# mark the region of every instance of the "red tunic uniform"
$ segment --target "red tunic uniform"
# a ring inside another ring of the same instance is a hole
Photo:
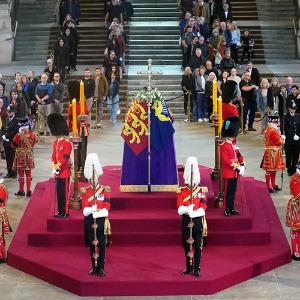
[[[262,169],[269,171],[273,171],[282,170],[286,167],[285,166],[282,154],[282,150],[281,148],[284,143],[284,141],[279,134],[276,129],[271,126],[268,126],[264,133],[265,149],[262,164]]]
[[[225,178],[237,178],[238,176],[238,166],[244,164],[244,160],[243,156],[242,156],[239,151],[239,147],[232,140],[226,139],[220,146],[220,153],[221,169],[222,177]]]
[[[300,260],[300,176],[297,172],[292,175],[290,183],[291,199],[288,201],[286,215],[286,226],[291,228],[291,233],[290,237],[291,237],[292,258],[296,260]]]
[[[233,116],[239,116],[238,109],[236,106],[231,103],[223,103],[222,106],[222,116],[223,120],[226,120],[228,117]]]
[[[194,251],[194,255],[193,265],[191,265],[191,261],[189,257],[190,250],[190,244],[187,242],[190,238],[190,228],[187,226],[190,222],[190,218],[188,214],[182,214],[182,245],[184,249],[185,253],[186,263],[186,270],[190,270],[187,272],[198,272],[200,264],[203,242],[202,238],[203,234],[203,217],[196,217],[192,219],[193,223],[192,234]],[[198,210],[200,207],[206,210],[207,206],[207,199],[206,197],[207,187],[203,187],[195,186],[192,191],[192,201],[194,205],[193,210]],[[179,187],[177,190],[177,207],[184,206],[188,207],[191,203],[191,193],[189,187]]]
[[[61,138],[56,139],[53,146],[52,159],[53,168],[59,172],[56,175],[56,177],[61,178],[65,178],[70,177],[71,173],[70,166],[70,155],[72,151],[72,146],[71,142],[67,139],[63,137]]]
[[[17,133],[14,138],[12,142],[12,147],[16,149],[15,156],[12,169],[15,170],[31,170],[35,167],[34,162],[34,157],[33,150],[32,150],[36,142],[36,137],[35,133],[29,130],[25,130],[20,133]]]
[[[68,116],[67,123],[70,131],[72,131],[73,126],[72,109],[72,105],[70,105],[68,109]],[[81,128],[81,124],[79,120],[77,118],[77,129],[80,137],[81,136],[82,136]],[[85,122],[84,131],[84,136],[89,136],[88,124],[89,123]],[[76,116],[78,117],[80,114],[80,103],[78,102],[76,102]],[[88,115],[88,107],[85,103],[84,105],[84,111],[85,115]]]
[[[94,262],[95,260],[94,256],[97,251],[96,247],[93,242],[95,239],[95,234],[98,241],[99,252],[99,256],[97,259],[97,264],[100,270],[105,268],[104,267],[106,251],[107,238],[110,234],[110,227],[109,223],[108,218],[104,217],[99,217],[94,220],[92,213],[84,218],[84,227],[85,245],[90,247],[90,251],[92,266],[94,266]],[[95,201],[94,198],[94,191],[92,186],[88,186],[87,188],[81,188],[82,201],[82,205],[83,209],[86,207],[92,207],[96,203],[98,211],[104,208],[109,211],[110,207],[110,194],[111,190],[109,186],[102,186],[98,184],[95,189]],[[94,226],[95,221],[99,227],[95,228]]]

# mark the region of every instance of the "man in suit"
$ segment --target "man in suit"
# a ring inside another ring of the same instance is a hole
[[[210,21],[210,16],[208,3],[207,3],[202,0],[198,0],[198,1],[194,3],[194,15],[197,17],[204,17],[207,23],[211,22]]]
[[[260,86],[261,81],[260,78],[260,74],[257,68],[254,68],[253,65],[252,61],[248,61],[247,65],[247,69],[250,73],[251,77],[251,79],[254,83],[256,86]]]
[[[233,13],[229,10],[229,6],[228,4],[224,4],[223,7],[223,9],[221,13],[220,12],[220,16],[219,18],[221,22],[225,22],[230,21],[230,23],[231,23],[233,19],[232,14]]]
[[[214,0],[209,0],[208,4],[209,8],[209,13],[210,17],[209,21],[207,21],[212,27],[213,22],[217,17],[218,13],[217,12],[217,5]]]
[[[18,124],[18,120],[15,115],[16,109],[14,106],[10,105],[7,109],[8,118],[5,119],[2,126],[1,130],[1,134],[3,142],[4,149],[7,167],[7,174],[4,178],[16,178],[17,176],[17,172],[12,170],[13,163],[15,155],[15,150],[11,147],[11,143],[14,137],[18,132],[19,127]]]

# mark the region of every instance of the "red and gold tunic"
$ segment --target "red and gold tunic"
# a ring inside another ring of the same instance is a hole
[[[59,171],[57,175],[55,175],[59,178],[67,178],[71,176],[71,172],[70,168],[71,164],[70,161],[70,157],[72,150],[72,145],[70,141],[66,138],[65,137],[61,137],[61,138],[56,139],[53,146],[52,159],[52,164],[54,169]]]
[[[72,109],[72,105],[70,105],[68,109],[68,117],[67,122],[69,130],[72,131],[73,127]],[[84,136],[89,136],[89,133],[88,124],[86,121],[84,124],[83,130],[84,128]],[[81,124],[77,117],[77,129],[80,137],[82,136],[81,125]],[[80,114],[80,103],[78,102],[76,102],[76,116],[78,117]],[[84,111],[85,115],[88,115],[88,107],[86,103],[84,105]]]
[[[24,130],[14,136],[11,146],[16,149],[15,156],[12,169],[15,170],[31,170],[35,167],[34,163],[34,159],[33,148],[36,142],[36,137],[35,133],[29,130]]]
[[[284,141],[281,137],[280,135],[275,128],[270,125],[269,125],[265,131],[264,136],[265,145],[265,149],[262,164],[262,169],[269,171],[273,171],[282,170],[286,167],[285,166],[282,153],[282,147],[284,143]]]
[[[4,184],[5,183],[0,183],[0,236],[3,236],[4,234],[8,234],[11,232],[12,232],[9,222],[6,210],[6,206],[8,198],[8,193]]]
[[[239,167],[240,165],[244,165],[244,160],[243,156],[239,153],[239,148],[235,142],[229,139],[227,139],[221,144],[220,145],[220,155],[221,169],[222,177],[225,178],[237,178],[239,173],[238,172]]]
[[[286,225],[287,227],[291,227],[292,230],[300,230],[300,176],[297,172],[292,175],[290,183],[290,189],[292,197],[291,198],[288,202],[287,206],[286,217]]]
[[[193,210],[198,210],[201,206],[205,211],[207,208],[207,199],[206,195],[207,191],[207,187],[201,187],[197,186],[193,188],[192,193],[192,197],[193,203],[194,205]],[[188,207],[191,203],[190,198],[191,200],[191,192],[188,186],[184,186],[186,187],[179,187],[177,190],[177,209],[181,206],[186,206]]]
[[[110,206],[110,196],[111,188],[108,186],[103,186],[98,184],[96,187],[95,192],[96,202],[97,206],[97,210],[101,210],[102,208],[106,208],[109,212]],[[81,188],[82,202],[82,208],[88,207],[92,207],[95,203],[94,202],[94,191],[92,186],[91,185],[86,188]]]

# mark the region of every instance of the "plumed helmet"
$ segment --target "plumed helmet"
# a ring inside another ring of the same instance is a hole
[[[236,137],[238,134],[239,129],[240,125],[240,118],[236,116],[231,116],[224,120],[222,127],[221,134],[222,137]]]
[[[238,92],[238,86],[236,82],[232,80],[227,80],[223,86],[222,91],[222,102],[225,103],[230,103],[231,100],[235,99],[236,96]]]
[[[68,98],[70,102],[75,98],[78,103],[80,99],[80,81],[78,80],[70,80],[67,84],[67,90]]]
[[[65,135],[63,136],[68,136],[69,134],[69,129],[66,120],[61,114],[55,113],[51,113],[47,118],[47,123],[51,132],[52,135],[56,136]]]
[[[185,182],[185,184],[191,185],[192,182],[192,185],[197,185],[199,184],[201,180],[200,175],[197,158],[195,157],[188,157],[185,165],[183,177]],[[191,179],[192,174],[193,172],[193,179]]]
[[[103,170],[101,165],[99,161],[98,155],[95,153],[89,153],[86,158],[84,169],[84,176],[89,180],[91,180],[93,177],[93,173],[95,177],[98,177],[102,175],[103,174]]]

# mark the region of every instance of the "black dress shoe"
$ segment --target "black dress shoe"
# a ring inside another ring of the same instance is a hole
[[[269,192],[272,193],[277,193],[277,191],[272,188],[269,188]]]
[[[294,260],[299,261],[300,261],[300,257],[295,256],[295,254],[292,254],[291,258]]]
[[[6,178],[12,178],[14,176],[12,174],[8,173],[3,177]]]
[[[240,215],[240,212],[235,210],[236,209],[234,209],[229,212],[233,215]]]
[[[197,277],[201,277],[201,272],[200,274],[199,270],[195,270],[194,273],[195,276]]]
[[[58,213],[54,214],[54,217],[59,218],[61,217],[61,213],[60,212],[56,212]]]
[[[102,269],[100,269],[99,272],[99,274],[101,277],[105,277],[106,275],[105,271]]]
[[[74,71],[77,71],[76,67],[75,66]]]
[[[31,191],[28,191],[26,194],[27,197],[31,197],[32,193]]]
[[[256,131],[256,129],[252,127],[248,128],[248,131]]]
[[[13,193],[17,196],[25,196],[25,192],[23,191],[24,192],[19,191],[15,193]]]
[[[98,273],[99,272],[99,268],[94,266],[92,269],[92,271],[91,269],[88,273],[88,275],[94,275]]]
[[[281,188],[280,188],[276,185],[273,189],[276,191],[281,191],[283,189]]]
[[[61,213],[60,216],[60,218],[67,218],[69,215],[65,213]]]
[[[224,215],[228,217],[229,216],[231,215],[231,212],[227,210],[225,210],[224,213]]]
[[[190,274],[193,272],[191,269],[188,268],[183,271],[182,272],[183,275]]]

